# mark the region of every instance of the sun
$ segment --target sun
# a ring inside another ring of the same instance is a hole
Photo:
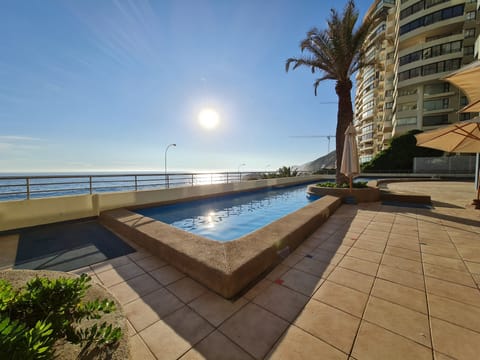
[[[201,126],[205,128],[206,129],[212,129],[216,128],[219,123],[219,115],[217,111],[211,108],[204,108],[199,112],[198,116],[198,120]]]

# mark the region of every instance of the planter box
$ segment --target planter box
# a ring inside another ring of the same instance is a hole
[[[371,187],[363,188],[353,188],[352,190],[348,189],[340,188],[333,188],[323,187],[315,185],[310,185],[307,189],[307,193],[311,195],[322,196],[329,195],[341,198],[344,202],[348,198],[354,198],[357,203],[362,202],[373,202],[380,201],[380,189]]]

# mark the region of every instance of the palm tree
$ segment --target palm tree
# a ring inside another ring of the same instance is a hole
[[[351,95],[352,83],[350,78],[358,69],[375,64],[374,60],[366,61],[364,42],[368,36],[377,24],[379,19],[378,15],[368,16],[359,27],[355,28],[359,15],[353,0],[349,0],[341,15],[333,8],[329,17],[327,29],[321,30],[314,28],[309,31],[306,38],[300,43],[301,52],[308,52],[308,54],[298,58],[289,58],[286,62],[287,73],[293,63],[293,70],[301,66],[309,67],[313,73],[320,70],[321,76],[314,81],[314,90],[316,96],[318,85],[325,80],[336,80],[335,90],[338,97],[338,106],[336,136],[336,157],[337,161],[336,174],[336,182],[339,184],[349,180],[340,171],[345,133],[346,129],[353,120],[353,115]]]

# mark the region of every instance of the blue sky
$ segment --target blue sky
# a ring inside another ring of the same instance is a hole
[[[163,170],[165,147],[172,142],[178,145],[168,151],[169,171],[213,170],[230,171],[245,163],[241,170],[275,169],[281,166],[305,163],[327,153],[326,138],[291,138],[292,135],[335,135],[337,107],[333,81],[321,84],[317,98],[313,92],[314,77],[306,68],[285,73],[285,59],[300,55],[299,44],[311,26],[323,28],[331,7],[343,8],[345,1],[227,0],[181,0],[133,1],[1,0],[0,8],[0,172],[99,171]],[[220,124],[209,131],[198,124],[197,116],[202,108],[214,108],[220,116]],[[371,1],[356,1],[362,17]]]

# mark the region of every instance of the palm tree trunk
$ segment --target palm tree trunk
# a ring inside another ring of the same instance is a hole
[[[349,181],[348,177],[340,172],[345,137],[345,133],[348,127],[353,121],[353,115],[351,95],[352,82],[349,79],[345,81],[337,81],[335,89],[338,97],[338,108],[337,117],[336,138],[336,181],[337,185],[344,183]]]

